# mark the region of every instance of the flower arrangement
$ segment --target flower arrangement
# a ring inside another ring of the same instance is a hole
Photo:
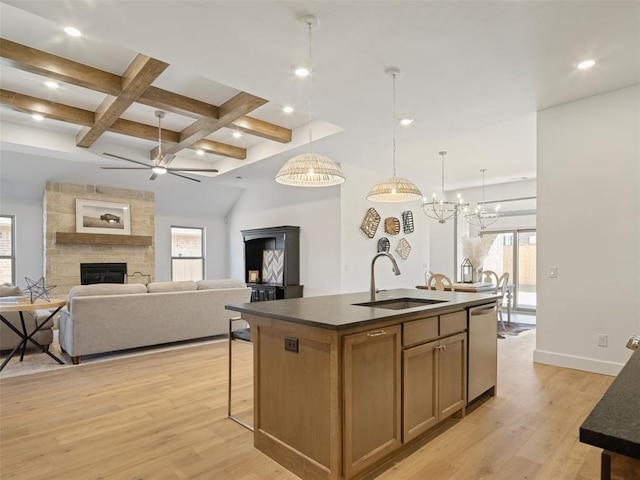
[[[493,243],[494,239],[492,236],[487,236],[483,237],[466,237],[462,239],[462,243],[464,255],[472,264],[476,272],[481,270],[490,248]]]

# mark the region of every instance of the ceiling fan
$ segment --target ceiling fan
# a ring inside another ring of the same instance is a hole
[[[158,176],[166,173],[197,182],[201,182],[199,180],[176,172],[208,172],[217,173],[218,169],[190,168],[175,168],[163,165],[164,156],[162,152],[162,139],[161,120],[165,117],[165,112],[158,110],[154,113],[158,120],[158,154],[150,165],[149,164],[117,155],[103,152],[104,155],[126,161],[141,165],[141,167],[101,167],[102,169],[125,170],[143,170],[148,169],[152,170],[152,174],[149,180],[154,180]]]

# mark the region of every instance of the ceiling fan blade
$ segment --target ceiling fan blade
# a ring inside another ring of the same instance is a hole
[[[152,172],[152,174],[149,179],[150,180],[155,180],[157,178],[158,174],[154,172]]]
[[[151,167],[101,167],[101,169],[105,169],[122,170],[147,170]]]
[[[172,171],[167,171],[169,174],[183,178],[197,182],[201,182],[200,180],[183,175],[176,173]]]
[[[152,168],[152,165],[147,164],[143,162],[141,162],[124,157],[109,153],[103,152],[103,156],[104,155],[122,160],[142,165],[148,168]]]
[[[182,171],[185,172],[211,172],[215,173],[220,172],[216,169],[212,169],[190,168],[182,168],[174,167],[175,168],[168,167],[164,167],[170,172]]]

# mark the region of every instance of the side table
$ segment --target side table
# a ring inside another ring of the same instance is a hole
[[[28,298],[20,299],[15,303],[4,303],[0,304],[0,320],[21,338],[20,342],[15,347],[4,361],[0,367],[1,372],[6,365],[19,349],[21,349],[20,361],[22,362],[28,341],[35,345],[43,352],[60,364],[64,364],[64,362],[47,350],[39,343],[32,338],[34,334],[52,319],[66,304],[66,299],[38,299],[32,304]],[[52,313],[43,321],[39,323],[36,322],[36,328],[30,332],[27,331],[24,319],[23,312],[52,309]],[[15,312],[19,312],[22,328],[20,331],[4,317],[2,313]]]

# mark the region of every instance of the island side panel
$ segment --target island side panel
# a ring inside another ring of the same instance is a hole
[[[342,438],[338,365],[338,335],[336,331],[253,315],[243,314],[243,318],[250,322],[254,347],[254,446],[302,478],[309,479],[340,479],[342,467],[340,455]],[[297,343],[297,352],[285,349],[285,340],[292,346]]]

